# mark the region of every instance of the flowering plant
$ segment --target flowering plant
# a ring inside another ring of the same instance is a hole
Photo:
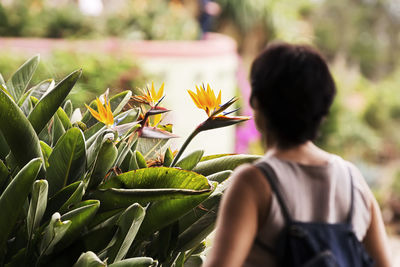
[[[0,265],[73,266],[114,266],[116,262],[133,266],[183,266],[186,261],[196,259],[204,248],[203,239],[212,231],[219,202],[227,184],[226,180],[234,168],[240,164],[253,161],[258,157],[246,155],[219,155],[203,156],[202,150],[192,152],[182,158],[182,153],[194,136],[202,131],[234,124],[249,118],[231,116],[223,112],[235,102],[235,98],[221,105],[221,93],[216,97],[210,86],[198,88],[196,93],[189,92],[197,107],[205,110],[208,116],[187,139],[176,154],[168,148],[168,140],[176,137],[172,132],[172,125],[162,125],[162,114],[169,111],[160,105],[164,97],[164,84],[156,91],[153,84],[140,95],[132,96],[132,92],[128,90],[110,97],[108,91],[86,106],[87,110],[82,114],[80,108],[74,108],[71,102],[65,99],[81,75],[81,70],[75,71],[57,83],[50,79],[28,89],[28,85],[40,58],[34,57],[25,63],[6,82],[0,74],[0,208],[7,216],[0,217]]]

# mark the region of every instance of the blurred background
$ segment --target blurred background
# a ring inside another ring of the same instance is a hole
[[[40,74],[34,77],[33,84],[48,78],[60,79],[75,69],[83,67],[83,75],[70,97],[75,105],[82,106],[109,88],[112,93],[128,89],[135,91],[154,81],[157,89],[165,82],[166,98],[163,105],[172,110],[163,120],[174,123],[174,132],[183,138],[173,141],[176,149],[195,126],[206,118],[203,111],[197,110],[186,91],[195,89],[196,84],[208,83],[217,91],[222,90],[222,100],[228,100],[235,95],[240,96],[240,115],[252,115],[247,102],[249,94],[248,73],[251,60],[272,40],[311,44],[317,47],[328,60],[338,87],[338,93],[329,117],[324,123],[317,143],[326,149],[356,163],[373,189],[382,208],[388,230],[393,237],[400,234],[400,95],[398,87],[400,83],[400,6],[399,0],[267,0],[214,0],[0,0],[0,72],[6,80],[17,67],[32,55],[41,53]],[[263,153],[260,138],[251,120],[237,127],[203,133],[191,145],[190,150],[204,148],[207,153]],[[393,238],[393,245],[400,247]]]

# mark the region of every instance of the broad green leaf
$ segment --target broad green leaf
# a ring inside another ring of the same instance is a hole
[[[140,240],[147,237],[151,234],[173,223],[184,215],[191,210],[196,207],[208,197],[212,192],[213,188],[208,192],[201,194],[188,196],[188,197],[180,199],[172,199],[160,201],[156,201],[149,206],[146,211],[146,215],[141,227],[138,233],[138,239]]]
[[[53,196],[58,191],[67,185],[81,178],[85,169],[86,159],[86,153],[85,144],[82,132],[77,128],[70,128],[59,140],[54,148],[52,153],[49,158],[49,167],[47,171],[47,179],[49,183],[49,197]]]
[[[223,171],[212,174],[206,177],[210,181],[215,181],[219,183],[221,183],[227,179],[229,177],[230,177],[233,172],[234,171],[229,170]]]
[[[47,255],[53,252],[55,246],[61,239],[66,233],[72,224],[71,220],[62,221],[59,213],[54,213],[52,216],[50,221],[48,225],[44,230],[42,239],[39,247],[40,255]]]
[[[46,168],[47,170],[47,168],[49,165],[49,164],[48,160],[52,152],[52,148],[49,145],[42,141],[40,141],[41,150],[43,155],[44,160]]]
[[[78,204],[76,209],[74,209],[63,215],[62,214],[61,221],[69,220],[71,221],[71,225],[67,230],[65,234],[62,238],[57,244],[55,248],[58,252],[65,248],[69,245],[81,235],[81,231],[86,227],[86,225],[90,223],[97,211],[100,205],[100,202],[96,200],[88,200],[80,203],[81,205]]]
[[[220,184],[219,184],[209,197],[204,201],[201,204],[201,205],[192,210],[179,220],[179,225],[180,233],[181,233],[186,230],[186,229],[192,225],[203,216],[207,214],[211,209],[218,208],[222,196],[227,187],[229,186],[230,182],[229,180],[228,180],[224,182]]]
[[[148,257],[137,257],[135,258],[131,258],[120,261],[109,265],[109,267],[154,267],[158,265],[158,262]]]
[[[38,174],[41,167],[42,163],[40,158],[36,158],[27,163],[15,177],[7,187],[3,193],[0,197],[0,209],[3,214],[7,214],[7,216],[0,216],[0,250],[2,250],[4,245],[5,245],[9,235],[10,234],[27,198],[32,189],[33,182],[34,182]]]
[[[101,185],[98,190],[93,191],[91,197],[101,200],[101,210],[108,210],[126,207],[136,202],[145,206],[147,202],[180,198],[190,198],[195,195],[202,195],[207,194],[212,191],[212,187],[205,177],[194,172],[164,167],[159,167],[155,168],[148,168],[127,172],[117,176],[112,177]]]
[[[95,229],[101,224],[102,224],[109,219],[117,215],[119,218],[120,213],[122,213],[125,209],[126,208],[122,208],[120,209],[116,209],[104,212],[98,213],[96,215],[92,221],[88,226],[89,229]]]
[[[92,167],[93,167],[99,152],[104,142],[108,139],[110,139],[115,140],[116,136],[115,132],[109,129],[104,129],[106,130],[102,131],[97,135],[96,136],[95,141],[90,144],[88,139],[85,144],[87,148],[87,163],[88,169],[92,169]]]
[[[136,203],[129,207],[122,213],[117,222],[118,230],[113,238],[110,243],[111,247],[107,251],[107,257],[109,262],[112,263],[117,262],[124,259],[134,239],[145,216],[145,209],[141,206]]]
[[[34,158],[42,158],[42,155],[38,138],[32,126],[23,113],[11,98],[2,90],[0,90],[0,129],[18,164],[22,168],[27,163]]]
[[[52,128],[52,145],[54,146],[58,141],[61,136],[65,134],[66,130],[64,128],[62,123],[57,114],[55,114],[54,117]]]
[[[69,210],[71,206],[72,206],[81,201],[83,196],[85,192],[85,186],[84,182],[80,182],[79,186],[77,188],[68,200],[63,204],[59,210],[60,213],[62,214]]]
[[[107,264],[103,262],[98,258],[96,254],[90,251],[84,253],[82,253],[78,260],[73,266],[74,267],[103,267],[107,266]]]
[[[96,159],[94,165],[93,171],[91,173],[89,183],[89,188],[93,188],[101,183],[112,166],[114,166],[114,163],[117,157],[117,149],[114,144],[114,135],[105,136],[105,139],[102,144]]]
[[[47,123],[53,116],[73,87],[81,75],[82,70],[78,70],[73,72],[57,84],[53,89],[40,99],[38,103],[29,115],[28,118],[36,132],[37,133],[41,132],[41,131]]]
[[[179,221],[179,229],[180,233],[178,239],[176,250],[184,252],[184,251],[195,248],[198,244],[208,236],[214,229],[217,217],[219,205],[224,192],[229,185],[229,181],[219,184],[214,192],[204,201],[200,205],[184,215]]]
[[[261,158],[261,156],[251,155],[233,155],[231,156],[226,156],[208,160],[206,161],[199,162],[193,170],[194,171],[201,174],[207,176],[219,172],[226,170],[233,170],[238,166],[245,163],[251,163],[256,160]]]
[[[198,150],[189,154],[179,161],[175,166],[185,170],[191,170],[198,164],[204,153],[204,151],[202,150]]]
[[[27,218],[27,228],[28,236],[31,237],[35,229],[38,228],[47,206],[48,186],[48,182],[45,180],[38,180],[34,182],[31,197]]]
[[[8,92],[9,92],[15,101],[16,104],[26,89],[37,67],[40,60],[40,59],[39,55],[36,55],[28,60],[22,65],[18,68],[16,72],[12,74],[11,78],[8,80],[6,84]]]
[[[81,183],[81,181],[77,181],[63,188],[53,196],[49,199],[46,211],[44,217],[46,219],[50,218],[50,216],[59,210],[66,201],[67,203],[68,199],[70,199],[72,195],[77,189]]]

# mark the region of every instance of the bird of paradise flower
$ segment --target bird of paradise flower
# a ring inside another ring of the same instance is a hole
[[[231,125],[245,121],[250,119],[250,117],[242,116],[227,116],[233,113],[239,109],[237,109],[227,112],[224,111],[239,99],[235,97],[221,105],[221,92],[220,90],[217,97],[213,90],[208,83],[206,88],[204,85],[200,86],[196,86],[196,92],[191,91],[187,90],[195,105],[200,109],[204,110],[208,117],[205,121],[198,125],[185,141],[172,163],[171,166],[175,166],[183,152],[194,137],[201,132],[207,130],[219,128]]]

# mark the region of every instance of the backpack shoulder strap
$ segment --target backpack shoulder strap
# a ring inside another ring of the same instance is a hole
[[[268,181],[270,185],[272,190],[276,196],[284,218],[286,224],[292,222],[292,219],[285,204],[281,194],[280,193],[276,183],[277,179],[276,173],[273,169],[268,163],[264,162],[260,162],[255,164],[256,167],[263,173],[265,177]]]
[[[354,189],[353,178],[351,170],[349,166],[347,167],[350,179],[351,189],[350,207],[349,210],[346,221],[348,224],[352,224],[353,213],[354,209]]]

